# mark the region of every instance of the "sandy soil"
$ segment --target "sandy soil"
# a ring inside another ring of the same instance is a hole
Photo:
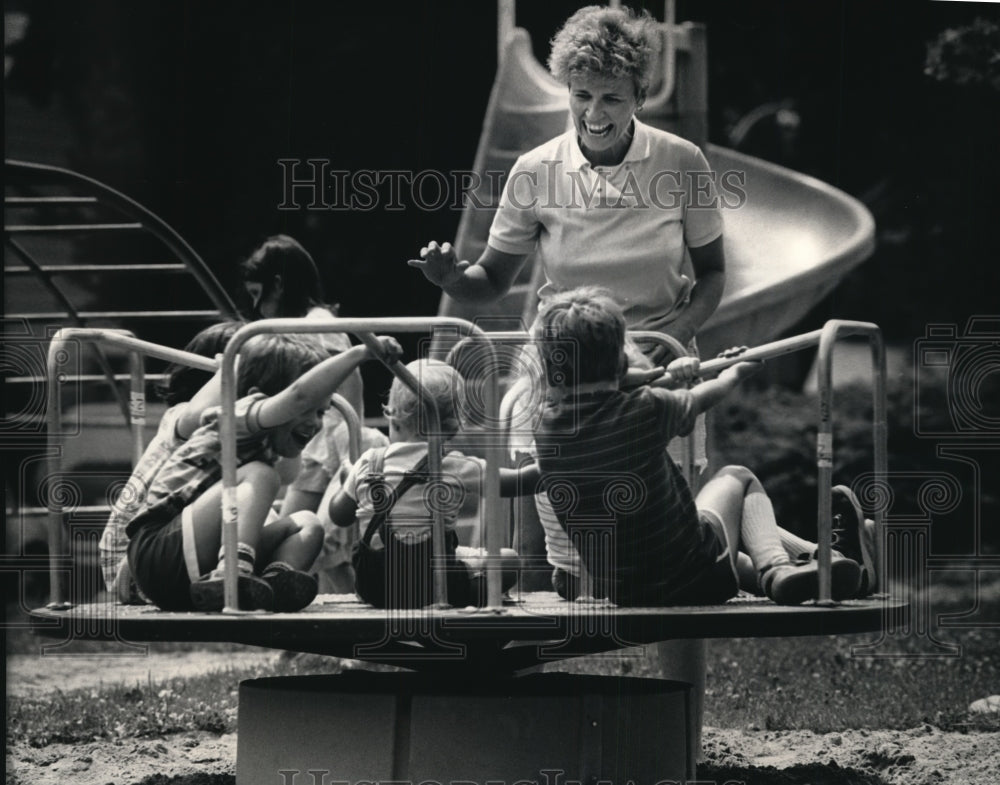
[[[854,730],[825,734],[802,731],[769,731],[705,728],[703,741],[706,763],[699,767],[699,781],[722,783],[815,785],[992,785],[1000,782],[1000,732],[946,732],[928,725],[907,730]],[[157,738],[75,744],[52,744],[38,749],[19,744],[7,746],[7,782],[23,785],[229,785],[235,779],[236,734],[219,736],[205,732],[190,732]],[[8,693],[26,694],[59,688],[66,690],[109,682],[109,672],[126,685],[146,681],[151,671],[159,677],[209,671],[235,665],[263,664],[278,655],[268,652],[235,654],[176,653],[117,658],[112,671],[105,657],[12,657],[8,662]]]

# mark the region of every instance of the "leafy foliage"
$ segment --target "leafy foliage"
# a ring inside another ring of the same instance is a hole
[[[780,525],[807,538],[815,538],[817,498],[816,439],[818,419],[817,396],[775,387],[758,391],[748,388],[713,410],[713,460],[716,467],[730,463],[746,465],[756,473],[772,498]],[[918,497],[929,473],[952,474],[972,484],[954,463],[944,463],[938,453],[940,439],[928,438],[927,433],[946,433],[954,428],[950,419],[948,384],[943,375],[923,374],[919,380],[919,396],[911,382],[889,384],[887,417],[889,478],[895,498],[891,514],[920,512]],[[851,485],[858,476],[873,470],[872,402],[869,388],[853,385],[834,391],[834,484]],[[982,526],[983,546],[989,552],[1000,550],[1000,530],[989,522],[1000,519],[1000,491],[987,481],[1000,471],[1000,450],[985,450],[976,456],[978,473],[983,479],[978,496],[967,492],[955,510],[932,518],[935,551],[947,552],[967,546],[977,503]],[[979,396],[984,401],[1000,401],[1000,378],[985,381]]]
[[[938,81],[962,85],[984,85],[1000,92],[1000,26],[994,21],[979,17],[970,25],[946,29],[928,45],[925,73]]]

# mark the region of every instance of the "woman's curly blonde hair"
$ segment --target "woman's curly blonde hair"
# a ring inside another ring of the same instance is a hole
[[[659,39],[655,20],[645,11],[638,13],[627,7],[613,8],[601,6],[589,6],[579,10],[570,17],[552,39],[548,65],[553,76],[566,85],[572,76],[585,73],[617,78],[628,76],[634,81],[637,98],[644,98],[651,81]]]

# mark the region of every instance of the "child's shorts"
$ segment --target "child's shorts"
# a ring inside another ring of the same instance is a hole
[[[667,606],[720,604],[735,596],[739,590],[738,578],[730,556],[730,548],[724,526],[720,518],[712,510],[698,510],[700,539],[700,547],[696,554],[706,566],[690,582],[678,587],[670,586],[648,590],[624,590],[615,600],[617,604],[624,606]],[[578,577],[558,568],[553,572],[552,581],[554,590],[564,599],[571,600],[579,596],[580,582]],[[598,597],[607,596],[608,592],[595,585],[594,592]]]
[[[193,531],[192,507],[187,507],[174,520],[160,527],[142,527],[129,542],[128,559],[134,578],[141,592],[162,610],[179,611],[193,609],[189,592],[190,584],[200,577]]]
[[[352,561],[355,572],[355,590],[362,600],[378,608],[418,608],[429,605],[434,601],[433,560],[431,542],[427,537],[413,544],[390,535],[391,539],[387,546],[375,549],[359,540]],[[445,550],[448,603],[456,608],[474,604],[472,575],[464,563],[456,558],[457,535],[450,529],[446,534]]]
[[[731,552],[724,524],[717,514],[708,509],[699,509],[698,513],[702,542],[702,552],[709,566],[687,584],[673,591],[665,598],[664,605],[698,605],[723,603],[737,595],[739,590],[738,578],[731,556]]]

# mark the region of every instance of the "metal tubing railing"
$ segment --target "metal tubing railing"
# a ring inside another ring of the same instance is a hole
[[[56,283],[53,279],[24,247],[12,238],[8,237],[6,243],[24,262],[26,268],[33,272],[58,303],[66,309],[67,317],[79,327],[84,327],[84,320],[63,290]],[[94,347],[97,361],[106,379],[110,380],[113,374],[110,362],[99,345]],[[112,383],[112,391],[124,416],[128,417],[128,407],[118,387]]]
[[[189,244],[175,231],[157,216],[127,196],[87,176],[54,166],[6,160],[5,165],[6,182],[11,183],[28,176],[36,180],[80,187],[92,191],[100,200],[128,217],[141,222],[142,226],[168,247],[177,258],[182,259],[219,312],[224,315],[236,314],[238,310],[230,297],[211,270]]]
[[[331,406],[337,410],[343,418],[348,431],[348,457],[352,465],[359,459],[361,451],[361,421],[353,406],[340,394],[334,393],[331,398]]]
[[[688,355],[688,349],[677,339],[663,333],[652,331],[629,331],[628,336],[637,342],[645,341],[656,343],[669,349],[678,357]],[[499,416],[499,425],[503,443],[507,443],[516,395],[512,395],[518,382],[515,383],[501,401]],[[529,342],[530,334],[525,331],[492,331],[487,334],[493,341],[516,342]],[[683,437],[687,459],[684,469],[685,476],[690,482],[695,476],[695,447],[693,437]]]
[[[740,362],[763,360],[818,345],[819,425],[817,444],[820,604],[831,604],[832,513],[831,498],[833,445],[832,426],[832,351],[839,337],[866,335],[871,346],[873,381],[873,455],[875,483],[885,482],[887,471],[886,355],[880,329],[873,323],[831,319],[822,329],[755,347],[740,354],[701,362],[702,375],[714,374]],[[223,356],[220,430],[223,476],[223,540],[228,555],[236,552],[235,460],[235,359],[241,345],[254,335],[266,333],[352,332],[375,351],[374,332],[419,332],[441,327],[483,339],[491,354],[491,367],[495,367],[496,355],[491,339],[515,339],[528,336],[524,333],[486,333],[471,323],[449,317],[391,317],[378,319],[337,319],[322,323],[301,319],[269,319],[245,325],[232,337]],[[101,342],[129,350],[132,402],[130,422],[133,432],[133,462],[141,456],[145,406],[142,361],[143,354],[213,372],[220,367],[214,359],[137,339],[129,331],[103,328],[63,328],[50,341],[47,360],[47,425],[49,477],[54,479],[61,472],[62,424],[57,367],[69,341]],[[484,486],[487,534],[488,607],[498,610],[502,601],[499,555],[501,537],[498,467],[503,463],[503,445],[493,440],[486,445],[487,469]],[[63,551],[62,506],[58,494],[52,493],[48,503],[49,519],[50,608],[68,608],[60,581],[59,558]],[[350,404],[336,393],[331,402],[343,414],[348,427],[350,459],[355,462],[360,452],[360,423]],[[236,560],[226,555],[226,608],[237,609]],[[484,392],[485,414],[499,423],[497,375],[493,373]],[[875,510],[876,569],[881,572],[884,511]],[[419,381],[398,362],[386,366],[416,393],[420,390]],[[429,441],[432,470],[440,473],[440,427],[434,427],[437,447]],[[445,606],[446,589],[435,574],[435,602]],[[435,519],[435,537],[443,548],[443,520]],[[436,406],[429,407],[436,418]]]
[[[63,328],[51,338],[47,358],[47,415],[48,472],[51,483],[60,474],[63,448],[62,419],[58,367],[70,341],[105,343],[129,350],[132,404],[129,420],[132,431],[133,464],[142,455],[142,426],[144,422],[145,398],[143,383],[142,355],[147,354],[167,361],[183,363],[204,370],[215,371],[218,365],[213,359],[136,339],[129,331],[104,328]],[[70,606],[64,595],[58,559],[63,555],[63,510],[59,493],[50,492],[48,502],[48,532],[50,579],[50,608],[64,609]]]
[[[422,410],[429,415],[430,422],[424,424],[428,432],[428,472],[431,477],[440,477],[442,473],[442,455],[444,439],[441,430],[441,418],[436,402],[431,398],[415,376],[399,361],[388,362],[382,357],[381,348],[375,335],[369,332],[360,332],[355,335],[367,347],[374,357],[382,361],[384,365],[419,398],[429,405]],[[444,565],[446,557],[443,511],[438,504],[432,508],[432,533],[431,542],[434,565]],[[447,607],[447,576],[444,569],[435,568],[432,573],[434,605],[439,608]]]
[[[878,488],[887,480],[886,354],[880,329],[872,323],[850,321],[830,320],[822,328],[818,354],[817,366],[820,395],[819,407],[820,425],[817,436],[819,559],[820,583],[820,604],[832,602],[830,591],[832,547],[832,523],[831,496],[833,457],[832,411],[833,399],[832,377],[833,347],[839,337],[850,335],[865,335],[868,339],[871,350],[873,383],[873,444],[874,482]],[[881,553],[884,510],[877,504],[875,512],[875,541],[877,573],[881,571]]]
[[[137,351],[130,351],[129,356],[130,381],[129,422],[132,439],[132,468],[135,469],[141,459],[145,448],[143,431],[146,423],[145,371],[143,355]]]
[[[702,376],[712,376],[739,362],[762,361],[818,345],[819,426],[817,440],[818,500],[817,530],[819,583],[820,589],[819,604],[831,604],[832,518],[831,501],[833,440],[832,435],[832,353],[837,339],[860,334],[868,338],[872,352],[873,394],[873,464],[876,484],[884,482],[887,475],[886,359],[881,330],[873,323],[843,320],[830,320],[820,329],[750,348],[738,354],[712,359],[699,363]],[[880,508],[875,510],[875,555],[877,576],[882,574],[882,549],[884,514]],[[630,334],[633,338],[656,341],[686,351],[679,343],[662,334],[639,331]],[[516,332],[489,333],[492,338],[510,340],[527,334]],[[509,407],[505,406],[505,415],[510,418]]]
[[[705,361],[700,367],[704,375],[717,373],[739,362],[763,360],[818,345],[819,427],[817,437],[817,467],[818,473],[817,530],[820,604],[832,604],[831,582],[832,530],[831,490],[833,461],[832,410],[832,354],[836,341],[843,336],[862,335],[867,337],[872,351],[873,397],[873,459],[876,484],[884,482],[887,474],[886,373],[885,349],[880,329],[873,323],[843,320],[829,320],[821,329],[756,347],[734,356]],[[883,511],[877,508],[875,515],[876,570],[881,570]]]
[[[213,359],[138,340],[128,331],[97,328],[66,328],[56,333],[50,344],[48,366],[48,402],[49,474],[54,477],[61,471],[62,443],[61,411],[55,367],[66,343],[71,340],[110,344],[129,349],[129,375],[124,377],[130,380],[129,422],[132,442],[132,466],[136,466],[144,451],[145,403],[145,375],[143,358],[145,354],[173,362],[187,365],[211,372],[218,371],[218,363]],[[62,507],[55,495],[49,502],[49,535],[51,586],[49,607],[66,607],[58,571],[58,556],[62,551]],[[348,430],[348,455],[353,464],[360,455],[361,423],[353,407],[342,395],[333,394],[330,404],[340,412]]]
[[[235,361],[240,348],[252,337],[262,334],[287,333],[297,334],[335,332],[352,333],[367,343],[374,333],[426,332],[438,328],[446,328],[467,336],[488,337],[480,328],[464,320],[445,317],[387,317],[365,319],[337,318],[320,323],[305,319],[265,319],[241,327],[230,340],[223,355],[221,373],[221,402],[220,433],[223,482],[222,497],[222,540],[225,553],[224,566],[225,604],[227,610],[238,611],[236,551],[238,540],[236,497],[235,407],[236,395]],[[487,604],[490,609],[498,610],[503,602],[500,569],[501,511],[499,500],[499,468],[501,461],[501,446],[492,442],[486,446],[486,473],[483,490],[486,512],[487,542]],[[498,408],[496,380],[494,376],[484,392],[484,402],[489,416],[495,418]],[[438,577],[435,570],[435,604],[442,606],[447,604],[446,579]],[[406,383],[412,384],[416,381],[411,374],[408,382],[399,372],[402,366],[396,363],[386,365]],[[430,464],[441,451],[429,443]],[[443,533],[443,518],[434,518],[435,540],[438,528]],[[435,506],[435,516],[443,513]],[[495,354],[490,360],[495,365]],[[443,568],[443,561],[436,566]]]

